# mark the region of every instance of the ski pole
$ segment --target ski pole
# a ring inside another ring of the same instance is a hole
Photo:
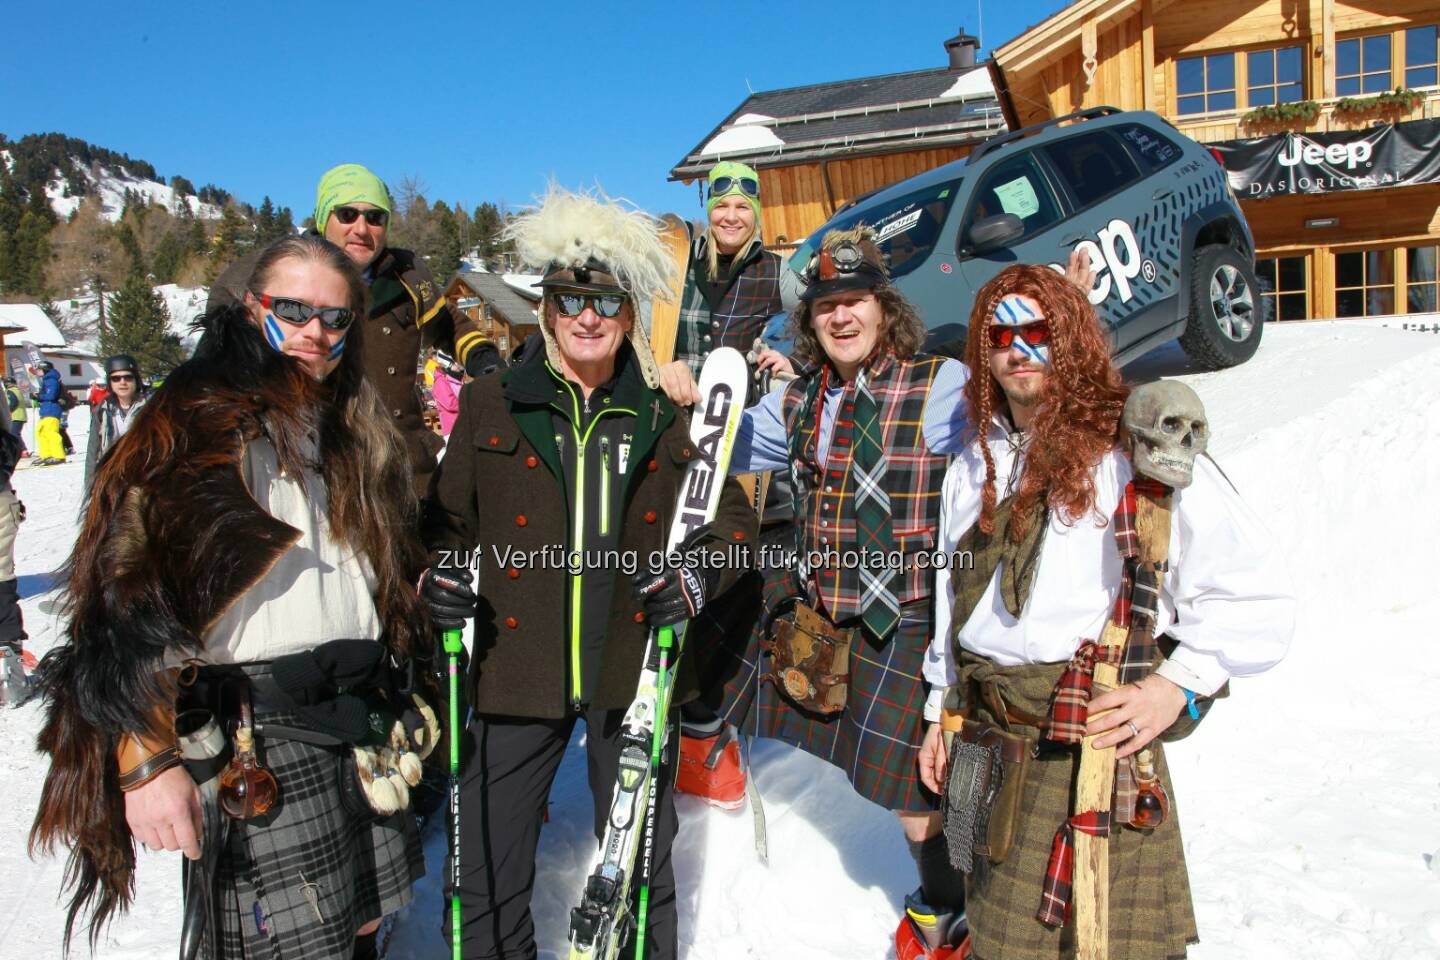
[[[460,707],[459,656],[463,649],[462,630],[455,629],[443,631],[444,649],[448,657],[449,697],[450,765],[449,804],[451,859],[451,943],[453,960],[461,960],[461,909],[458,889],[460,880],[460,819],[459,796],[460,742],[461,732]]]
[[[657,638],[660,660],[657,682],[656,704],[657,710],[651,748],[650,769],[651,788],[649,792],[644,832],[642,839],[644,854],[641,888],[639,892],[634,960],[643,960],[648,914],[653,845],[660,780],[661,753],[669,715],[669,654],[674,644],[674,630],[670,625],[659,628]]]

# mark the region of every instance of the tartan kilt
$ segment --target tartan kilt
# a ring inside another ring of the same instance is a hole
[[[718,673],[724,685],[718,714],[744,733],[782,740],[842,769],[858,794],[888,810],[928,813],[938,809],[939,798],[927,790],[918,780],[918,751],[924,735],[923,711],[927,690],[921,671],[932,625],[932,606],[929,597],[901,605],[901,622],[884,646],[877,647],[864,629],[857,630],[850,661],[850,680],[846,708],[837,716],[823,717],[796,707],[776,692],[774,684],[758,680],[770,667],[770,657],[760,648],[761,626],[758,621],[750,632],[729,634],[718,660]],[[772,609],[794,592],[794,573],[779,568],[767,572],[764,585],[765,610]],[[858,618],[844,625],[859,626]]]
[[[1070,923],[1055,931],[1035,919],[1056,828],[1070,815],[1073,780],[1078,769],[1078,746],[1053,752],[1043,751],[1029,766],[1014,843],[1006,859],[997,865],[980,856],[966,884],[966,908],[975,960],[1046,960],[1075,956],[1074,926]],[[1187,945],[1198,941],[1179,823],[1179,812],[1160,741],[1152,742],[1157,773],[1171,800],[1170,815],[1160,827],[1147,832],[1124,827],[1113,830],[1109,842],[1110,902],[1110,956],[1127,960],[1160,960],[1186,956]],[[1000,667],[967,651],[961,654],[960,683],[994,678],[1007,705],[1032,714],[1043,715],[1065,663]],[[973,700],[973,717],[993,723],[997,719],[982,699]],[[1011,723],[1010,730],[1034,738],[1037,729]]]
[[[339,782],[344,748],[257,738],[257,757],[276,776],[280,791],[276,807],[264,817],[242,822],[232,821],[227,852],[217,865],[215,890],[221,922],[218,959],[259,958],[270,960],[348,960],[354,955],[356,933],[360,927],[409,903],[412,885],[425,874],[422,849],[414,817],[406,810],[384,819],[351,813],[342,805]],[[276,713],[259,718],[281,724],[301,725],[292,715]]]

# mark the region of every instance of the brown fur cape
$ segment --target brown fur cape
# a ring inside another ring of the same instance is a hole
[[[127,909],[133,896],[134,845],[126,824],[114,749],[121,733],[146,731],[153,736],[173,736],[173,731],[153,729],[152,706],[173,701],[174,692],[160,666],[167,652],[198,655],[206,631],[297,542],[301,532],[267,514],[251,497],[240,472],[245,446],[263,433],[271,440],[286,472],[299,472],[304,437],[336,419],[326,386],[315,382],[293,361],[270,349],[240,309],[208,317],[195,357],[174,372],[99,466],[67,572],[70,621],[65,641],[44,658],[40,672],[47,714],[37,747],[52,757],[30,838],[30,852],[53,853],[57,845],[70,846],[64,886],[71,889],[65,936],[67,950],[77,915],[88,908],[91,947],[113,912]],[[383,625],[393,647],[426,630],[418,604],[400,602]],[[396,532],[394,550],[419,549],[405,531]]]

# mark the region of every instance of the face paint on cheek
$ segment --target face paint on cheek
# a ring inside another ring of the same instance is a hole
[[[343,354],[347,337],[343,337],[331,347],[326,360],[333,360],[337,359]]]
[[[267,313],[262,325],[265,336],[272,348],[278,352],[283,352],[282,347],[285,337],[278,323],[272,314]]]
[[[1024,339],[1017,334],[1012,342],[1013,346],[1029,359],[1044,366],[1048,366],[1049,360],[1048,344],[1032,345],[1023,340]]]

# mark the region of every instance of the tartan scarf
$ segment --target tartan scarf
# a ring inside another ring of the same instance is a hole
[[[1070,660],[1057,683],[1045,729],[1046,739],[1065,744],[1079,744],[1084,738],[1096,662],[1117,665],[1121,684],[1135,681],[1149,673],[1158,647],[1154,635],[1161,581],[1168,566],[1166,560],[1150,566],[1141,563],[1139,537],[1135,526],[1137,490],[1156,500],[1168,495],[1171,488],[1139,476],[1125,486],[1113,518],[1114,537],[1122,562],[1122,577],[1111,620],[1128,631],[1124,648],[1084,641]],[[1115,811],[1082,811],[1070,816],[1055,832],[1036,918],[1048,927],[1060,927],[1068,920],[1073,874],[1073,834],[1076,829],[1096,837],[1108,838],[1112,823],[1127,823],[1133,814],[1135,786],[1131,757],[1117,765]]]
[[[868,385],[863,369],[854,381],[853,428],[851,450],[852,472],[855,482],[855,513],[857,545],[863,551],[877,551],[887,557],[894,548],[890,501],[885,486],[886,464],[879,407]],[[878,569],[863,564],[859,570],[862,593],[862,620],[876,638],[887,637],[899,621],[899,604],[893,584],[898,569],[882,560]]]

